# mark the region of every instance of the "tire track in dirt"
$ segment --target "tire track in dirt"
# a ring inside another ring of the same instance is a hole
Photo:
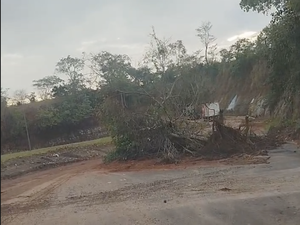
[[[92,200],[101,204],[105,204],[117,201],[125,201],[131,198],[133,194],[139,198],[144,198],[150,195],[154,191],[163,191],[169,188],[175,180],[178,181],[188,178],[197,176],[197,174],[190,174],[179,178],[159,180],[154,182],[148,183],[143,183],[127,186],[116,190],[100,192],[96,194],[70,197],[64,201],[57,203],[53,205],[47,197],[51,193],[57,188],[66,182],[73,177],[81,173],[87,171],[82,171],[83,168],[79,168],[75,171],[63,175],[60,177],[54,179],[57,179],[50,184],[46,182],[41,184],[46,186],[30,196],[26,196],[27,191],[23,193],[21,197],[25,201],[18,201],[18,196],[7,201],[1,204],[1,210],[4,215],[17,213],[24,212],[28,212],[36,209],[40,209],[51,206],[62,206],[70,204],[76,204],[80,202],[84,204],[88,203]],[[221,171],[215,171],[214,176],[218,175],[222,171],[227,171],[227,169],[221,169]],[[94,171],[94,165],[90,168]],[[39,186],[34,188],[39,189]],[[32,189],[28,192],[32,192]],[[209,176],[211,174],[206,174]]]
[[[36,192],[31,194],[27,195],[28,191],[17,197],[2,203],[1,204],[1,212],[5,215],[9,215],[8,217],[1,219],[1,223],[8,223],[8,222],[13,220],[18,214],[14,213],[16,212],[20,212],[20,210],[25,209],[34,209],[40,205],[48,205],[48,195],[56,189],[66,182],[73,176],[75,176],[75,174],[71,174],[73,175],[65,175],[51,181],[51,184],[47,185]],[[30,193],[33,190],[29,190]],[[40,188],[38,186],[36,189]],[[43,185],[46,183],[42,184]]]
[[[73,173],[77,174],[83,171],[89,170],[95,167],[101,163],[101,160],[97,159],[98,160],[92,160],[76,163],[43,171],[39,171],[33,172],[24,176],[9,180],[1,180],[1,203],[15,197],[35,187],[44,183],[55,179],[65,174],[73,174]]]
[[[12,180],[2,181],[1,188],[1,223],[6,224],[13,220],[20,212],[25,212],[36,209],[40,207],[46,207],[50,205],[49,195],[59,187],[73,177],[79,174],[88,170],[93,170],[94,167],[100,163],[99,160],[91,160],[89,161],[81,162],[70,165],[65,166],[61,168],[56,168],[46,171],[40,171]]]
[[[81,162],[80,164],[76,163],[62,168],[58,170],[58,168],[29,175],[25,177],[17,179],[23,182],[16,187],[9,190],[9,184],[5,184],[6,188],[1,197],[2,202],[1,207],[1,211],[5,214],[10,211],[13,212],[27,212],[36,208],[42,208],[47,207],[51,204],[47,196],[57,188],[73,177],[81,173],[92,171],[99,171],[105,173],[109,173],[112,171],[124,170],[124,166],[129,164],[125,163],[118,166],[114,165],[114,168],[101,164],[98,159],[97,161]],[[132,196],[132,190],[139,190],[138,194],[144,197],[148,196],[152,191],[163,190],[171,186],[175,179],[168,179],[166,180],[162,180],[152,183],[144,183],[135,185],[131,185],[120,189],[106,192],[101,192],[94,195],[78,196],[69,198],[62,202],[57,203],[62,206],[66,204],[75,204],[79,202],[88,202],[92,199],[101,204],[105,204],[108,202],[121,201],[125,201]],[[216,177],[228,172],[229,168],[224,168],[218,168],[217,171],[205,173],[202,176],[206,178],[212,176]],[[187,165],[173,166],[169,168],[165,165],[158,168],[160,169],[167,167],[169,169],[192,167],[202,162],[198,162],[194,165],[185,164]],[[197,177],[199,174],[192,174],[180,178],[176,178],[177,181],[191,177]],[[211,162],[209,164],[205,163],[203,166],[209,166],[213,165],[218,167],[222,165]],[[133,168],[133,171],[147,169],[147,168],[139,168],[143,165],[139,165],[138,168]],[[150,169],[155,169],[148,165],[149,164],[144,165],[145,162],[139,162]],[[35,189],[41,189],[37,192],[30,195]],[[17,183],[18,181],[12,179],[11,184]],[[28,182],[28,179],[33,179],[32,182]]]
[[[195,187],[192,186],[188,187],[184,180],[197,180],[194,178],[199,178],[199,173],[197,172],[190,173],[183,176],[170,179],[165,179],[147,183],[141,183],[123,187],[115,190],[98,192],[99,193],[68,197],[68,198],[63,201],[57,202],[51,202],[45,197],[45,193],[51,193],[54,189],[78,174],[69,175],[63,178],[55,183],[50,187],[25,204],[22,205],[18,204],[10,204],[4,212],[13,211],[17,213],[22,213],[29,212],[38,208],[40,210],[49,207],[62,207],[67,205],[78,204],[85,206],[95,204],[108,204],[116,202],[123,202],[130,199],[134,199],[138,200],[149,198],[153,192],[159,193],[164,195],[169,193],[171,191],[175,196],[179,197],[181,192],[185,192],[192,188],[192,189],[202,187],[204,192],[211,192],[216,190],[208,188],[207,187],[219,186],[225,183],[231,182],[235,182],[235,180],[227,179],[226,182],[222,179],[223,175],[230,173],[230,168],[219,168],[216,170],[208,172],[201,175],[201,178],[205,181],[198,181]]]

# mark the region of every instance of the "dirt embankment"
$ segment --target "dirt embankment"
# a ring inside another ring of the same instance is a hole
[[[234,98],[235,96],[237,97],[234,111],[234,115],[240,115],[249,113],[250,104],[254,98],[254,102],[260,98],[264,99],[267,95],[269,88],[265,83],[265,79],[267,74],[269,74],[269,70],[268,66],[266,62],[260,62],[253,67],[252,70],[240,75],[240,77],[234,77],[230,71],[225,71],[217,77],[215,81],[210,84],[213,91],[212,92],[213,99],[210,101],[218,101],[223,109],[226,109]]]

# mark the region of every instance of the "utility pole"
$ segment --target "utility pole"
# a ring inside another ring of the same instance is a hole
[[[32,150],[30,138],[28,128],[26,117],[25,112],[23,113],[24,117],[25,125],[27,137],[28,144],[29,150]]]

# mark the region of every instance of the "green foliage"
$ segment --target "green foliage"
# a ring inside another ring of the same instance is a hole
[[[268,53],[269,65],[271,69],[271,74],[269,78],[269,82],[271,87],[271,91],[269,94],[269,103],[271,110],[276,112],[276,107],[280,101],[286,101],[285,113],[279,113],[285,117],[291,117],[298,111],[293,109],[294,100],[292,96],[299,95],[300,83],[300,65],[299,61],[300,53],[300,26],[299,5],[294,1],[281,1],[282,4],[278,4],[279,2],[275,1],[275,2],[270,3],[278,9],[273,15],[272,23],[263,31],[264,35],[265,43],[269,48],[263,52]],[[258,6],[256,7],[261,7],[262,5]]]
[[[241,39],[231,46],[229,50],[225,49],[221,50],[221,61],[229,68],[229,72],[233,75],[232,76],[240,78],[245,75],[249,74],[253,68],[254,65],[258,62],[259,56],[257,53],[255,43],[256,42],[252,42],[247,39]]]
[[[88,95],[83,93],[79,93],[81,94],[65,96],[64,98],[59,100],[49,107],[41,109],[38,113],[38,118],[36,122],[37,129],[43,131],[47,131],[48,129],[61,128],[65,128],[74,125],[79,124],[83,121],[92,117],[94,110],[91,102]]]
[[[69,95],[68,94],[68,87],[64,85],[60,85],[58,86],[54,86],[51,91],[51,96],[55,98],[57,97],[61,97]]]
[[[40,129],[44,129],[48,127],[50,127],[57,126],[60,122],[59,118],[55,115],[57,115],[57,109],[56,109],[52,106],[50,106],[50,107],[42,109],[41,108],[38,112],[38,117],[36,123],[38,128]]]
[[[57,110],[58,108],[58,113],[60,116],[61,121],[63,121],[67,124],[75,124],[81,121],[90,117],[93,111],[92,110],[91,103],[87,96],[84,94],[82,95],[73,95],[66,97],[63,102],[56,104]]]
[[[257,39],[255,49],[257,54],[262,58],[267,59],[271,74],[268,78],[268,82],[271,90],[268,94],[268,100],[270,109],[274,115],[286,118],[296,117],[300,117],[300,110],[295,108],[300,101],[298,96],[300,95],[300,65],[299,61],[300,53],[300,0],[241,0],[240,5],[245,11],[253,10],[259,12],[267,13],[273,7],[276,11],[272,15],[272,20],[269,26],[266,27]]]
[[[254,11],[266,13],[271,9],[274,7],[274,8],[279,9],[282,7],[282,4],[288,2],[288,0],[241,0],[240,4],[241,8],[247,11],[253,10]]]
[[[67,85],[69,92],[74,93],[77,91],[85,88],[85,78],[82,72],[83,72],[84,66],[85,64],[84,59],[76,58],[70,56],[70,55],[65,58],[63,58],[57,63],[56,68],[56,72],[59,74],[63,74],[68,77],[67,78]]]
[[[61,78],[60,78],[54,75],[50,76],[47,76],[38,80],[34,80],[33,82],[33,86],[41,93],[39,93],[41,98],[45,100],[46,99],[48,99],[52,97],[52,95],[51,93],[53,88],[58,85],[64,82],[63,81]]]
[[[130,58],[126,55],[121,55],[115,54],[115,55],[105,51],[104,51],[94,55],[92,55],[90,62],[91,60],[91,68],[94,73],[96,76],[96,80],[98,80],[98,82],[97,86],[99,87],[104,84],[112,84],[117,85],[121,83],[122,83],[128,79],[130,71],[133,69],[131,65]]]
[[[15,137],[21,137],[25,136],[25,129],[24,112],[22,112],[18,107],[14,107],[9,110],[8,109],[4,111],[1,115],[1,140],[4,142],[9,139],[11,140]]]
[[[125,135],[123,136],[113,138],[113,142],[116,147],[116,149],[115,150],[110,152],[105,156],[104,161],[104,162],[108,163],[117,160],[121,160],[136,159],[141,156],[141,151],[138,150],[135,145],[130,138]]]
[[[300,10],[300,1],[298,0],[241,0],[240,5],[241,8],[247,12],[251,10],[264,13],[265,14],[269,12],[272,8],[276,10],[277,12],[280,11],[284,10],[284,8],[287,8],[292,10],[296,12]]]
[[[26,141],[25,122],[25,116],[26,118],[31,138],[48,141],[47,140],[74,132],[79,129],[84,129],[99,124],[95,121],[93,125],[88,122],[96,119],[95,112],[103,100],[99,97],[97,92],[90,90],[83,90],[77,94],[62,96],[46,104],[33,103],[17,106],[12,106],[4,108],[1,108],[1,134],[2,146],[6,146],[6,144],[12,144],[14,146],[20,142],[20,147],[24,148],[22,140]]]

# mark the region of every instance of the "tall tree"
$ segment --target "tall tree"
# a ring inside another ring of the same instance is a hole
[[[52,89],[56,86],[57,86],[62,83],[63,83],[63,80],[60,78],[54,75],[50,76],[47,76],[38,80],[34,80],[33,82],[33,86],[36,87],[36,88],[39,92],[40,97],[44,100],[47,99],[51,98],[52,94]]]
[[[191,64],[191,61],[194,61],[194,57],[187,54],[187,51],[182,41],[183,40],[178,40],[172,43],[170,39],[163,38],[159,38],[155,31],[153,27],[150,35],[151,39],[150,42],[150,46],[144,57],[144,63],[147,67],[151,68],[154,73],[153,75],[157,78],[161,78],[166,81],[172,81],[178,76],[178,69],[175,73],[175,70],[180,68],[188,64]]]
[[[211,60],[209,57],[209,55],[213,56],[212,60],[213,58],[214,60],[216,48],[216,44],[214,44],[215,40],[216,40],[215,36],[211,34],[212,24],[209,22],[204,22],[200,27],[196,29],[197,35],[200,38],[201,42],[204,46],[205,50],[204,55],[205,61],[208,65],[209,64]]]
[[[20,105],[25,104],[27,99],[27,92],[23,89],[19,89],[21,90],[17,90],[14,92],[13,99],[15,103],[15,104]]]
[[[36,102],[36,96],[35,92],[31,92],[31,93],[26,96],[26,97],[29,101],[31,103]]]
[[[70,93],[74,93],[78,91],[78,90],[82,90],[85,86],[85,79],[83,73],[84,68],[85,64],[84,59],[71,57],[70,55],[65,58],[63,58],[57,63],[56,68],[56,72],[64,75],[67,76],[67,85],[70,92]]]
[[[90,68],[92,69],[92,73],[94,74],[94,78],[98,83],[98,87],[104,84],[111,84],[117,81],[118,80],[127,80],[129,77],[130,72],[132,69],[131,62],[130,58],[126,55],[116,54],[112,54],[108,52],[104,51],[99,53],[91,56],[91,64]]]
[[[172,60],[171,56],[172,52],[170,46],[170,40],[165,38],[161,39],[158,38],[155,31],[154,26],[152,29],[152,33],[150,33],[151,40],[150,43],[150,47],[146,53],[144,57],[144,63],[153,68],[154,66],[155,72],[156,74],[161,77],[165,74],[169,66],[173,63]]]

